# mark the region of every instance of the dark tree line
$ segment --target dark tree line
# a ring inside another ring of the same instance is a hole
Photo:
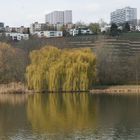
[[[110,33],[111,36],[118,36],[122,33],[125,32],[129,32],[130,30],[130,26],[128,22],[124,23],[126,24],[122,24],[118,25],[114,23],[111,24]],[[121,28],[122,29],[119,28],[120,26]]]

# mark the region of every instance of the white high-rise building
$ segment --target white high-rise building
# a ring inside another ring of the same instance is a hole
[[[71,10],[68,10],[64,11],[55,11],[50,13],[45,16],[45,22],[51,24],[55,25],[56,24],[67,24],[72,23],[72,11]]]
[[[64,12],[64,24],[71,24],[72,22],[72,11],[71,10],[67,10],[65,11]]]
[[[137,9],[136,8],[126,7],[122,9],[117,9],[117,10],[111,13],[111,23],[121,24],[122,23],[128,22],[132,23],[136,21],[137,21]]]
[[[4,31],[4,23],[2,22],[0,22],[0,31]]]

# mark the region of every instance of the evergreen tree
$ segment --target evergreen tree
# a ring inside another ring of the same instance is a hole
[[[125,32],[129,32],[130,30],[130,26],[128,22],[126,22],[124,26],[124,30]]]
[[[118,34],[118,26],[114,23],[112,23],[110,30],[110,35],[113,36],[117,36]]]

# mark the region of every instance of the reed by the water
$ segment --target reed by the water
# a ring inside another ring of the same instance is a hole
[[[28,92],[28,90],[24,84],[19,82],[20,83],[14,83],[4,84],[0,84],[0,94],[8,94],[6,93],[11,94],[17,93],[16,94],[24,93]]]
[[[122,95],[129,94],[140,94],[140,85],[122,85],[118,86],[102,86],[94,87],[91,91],[90,89],[90,93],[95,94],[124,94]]]

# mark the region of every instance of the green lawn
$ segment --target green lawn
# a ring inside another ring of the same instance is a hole
[[[134,41],[140,41],[140,32],[127,32],[129,33],[124,33],[121,35],[120,35],[119,39],[123,39],[122,40],[124,39]]]

